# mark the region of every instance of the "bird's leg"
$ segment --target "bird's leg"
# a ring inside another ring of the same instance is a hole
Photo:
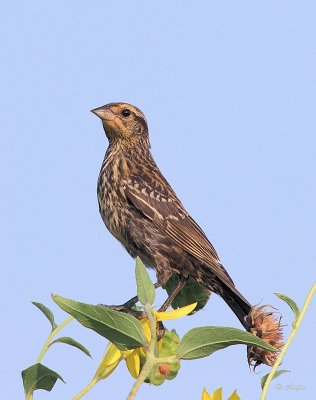
[[[136,317],[142,317],[143,313],[141,311],[137,311],[133,309],[133,307],[138,301],[138,296],[136,295],[124,303],[120,305],[111,305],[99,304],[102,306],[110,310],[128,313]],[[155,289],[156,289],[162,286],[159,282],[154,283]]]
[[[168,259],[159,255],[155,258],[156,266],[156,273],[158,282],[160,282],[162,287],[166,284],[175,272],[170,266]],[[187,278],[181,275],[176,287],[174,288],[172,292],[163,304],[159,310],[162,312],[166,310],[171,304],[175,298],[184,286]]]
[[[122,305],[121,306],[121,307],[125,307],[130,308],[134,306],[138,301],[138,297],[137,295],[133,297],[127,301]],[[154,285],[155,289],[159,288],[160,286],[161,288],[161,284],[158,282],[157,281]],[[119,305],[118,307],[120,307]]]
[[[163,304],[159,310],[159,312],[163,312],[166,311],[171,304],[182,289],[185,285],[187,278],[183,276],[180,276],[179,282],[172,292]]]

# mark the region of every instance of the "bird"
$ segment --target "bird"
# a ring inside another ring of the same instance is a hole
[[[249,314],[252,308],[250,302],[239,292],[230,276],[222,264],[215,249],[202,229],[188,213],[172,188],[159,169],[151,153],[148,125],[144,113],[138,108],[128,103],[118,102],[109,104],[90,110],[102,120],[104,130],[109,142],[101,168],[97,185],[97,194],[100,214],[108,230],[125,248],[133,258],[140,257],[146,266],[155,269],[159,286],[165,285],[173,274],[177,274],[185,280],[190,277],[210,291],[220,296],[231,309],[245,328],[249,330]]]

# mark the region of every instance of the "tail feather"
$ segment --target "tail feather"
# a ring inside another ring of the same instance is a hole
[[[251,346],[247,346],[247,356],[249,365],[256,367],[262,363],[271,366],[275,363],[282,347],[284,347],[282,327],[280,323],[280,317],[275,317],[273,311],[270,311],[268,306],[252,306],[235,287],[230,278],[226,280],[218,276],[209,267],[203,266],[199,271],[199,282],[212,291],[221,296],[237,317],[245,329],[249,332],[258,337],[267,343],[275,347],[278,351],[269,351],[259,347]]]
[[[222,298],[232,310],[246,330],[248,331],[250,327],[248,321],[247,323],[246,318],[249,314],[252,308],[251,304],[247,301],[245,297],[239,292],[228,275],[229,280],[228,278],[225,282],[211,271],[209,267],[203,267],[203,272],[204,273],[200,274],[201,283],[209,289],[217,294],[222,297]]]
[[[250,312],[252,307],[250,303],[242,296],[238,290],[234,286],[234,291],[229,287],[223,283],[222,286],[222,290],[218,293],[235,314],[245,329],[248,331],[250,327],[249,323],[246,319]]]

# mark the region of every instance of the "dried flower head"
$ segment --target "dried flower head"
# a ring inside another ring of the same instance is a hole
[[[269,344],[275,347],[278,351],[274,352],[269,351],[253,346],[248,346],[247,356],[249,365],[253,366],[255,368],[261,364],[265,364],[269,366],[273,366],[284,344],[283,341],[283,334],[280,322],[281,318],[276,318],[275,313],[269,310],[267,304],[259,307],[253,307],[245,320],[249,323],[249,332],[260,338]]]

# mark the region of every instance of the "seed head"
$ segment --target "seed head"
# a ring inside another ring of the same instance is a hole
[[[247,357],[248,355],[248,363],[255,368],[261,364],[265,364],[269,366],[273,366],[284,344],[283,341],[283,336],[282,327],[280,323],[281,317],[277,318],[274,312],[270,310],[267,305],[265,305],[258,307],[253,307],[248,315],[246,319],[250,327],[249,332],[260,338],[269,344],[275,347],[279,351],[273,352],[252,346],[248,346]]]

